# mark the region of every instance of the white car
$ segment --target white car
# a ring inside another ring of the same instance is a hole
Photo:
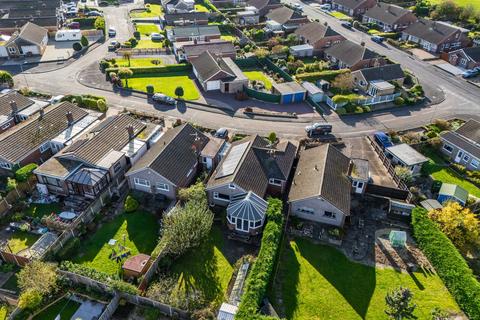
[[[117,36],[116,35],[116,29],[113,27],[109,27],[108,31],[108,35],[111,37]]]
[[[159,41],[164,39],[164,36],[162,34],[158,33],[152,33],[151,36],[151,40],[155,40]]]
[[[58,95],[56,96],[55,96],[49,99],[49,101],[51,104],[55,104],[61,101],[64,97],[64,95]]]
[[[303,7],[302,5],[298,3],[294,3],[293,5],[294,9],[301,11],[302,11]]]

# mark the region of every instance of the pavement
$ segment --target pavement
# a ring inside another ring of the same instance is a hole
[[[405,107],[359,115],[339,116],[333,112],[324,115],[326,121],[333,125],[333,133],[339,137],[347,137],[367,135],[379,130],[402,130],[416,128],[431,122],[437,118],[457,118],[466,119],[473,118],[480,119],[478,103],[480,99],[480,91],[478,87],[452,75],[387,44],[378,44],[371,41],[368,35],[356,30],[349,30],[340,26],[341,21],[305,4],[304,11],[311,19],[318,19],[322,22],[327,22],[336,30],[347,38],[359,43],[364,40],[367,46],[401,64],[404,69],[408,69],[418,77],[430,102],[426,106]],[[109,107],[121,110],[125,108],[173,119],[182,119],[209,128],[225,127],[234,132],[249,134],[267,134],[272,131],[285,138],[297,138],[304,137],[304,123],[292,122],[277,122],[270,119],[257,118],[253,119],[239,118],[226,113],[211,112],[204,109],[185,107],[173,109],[152,104],[143,97],[127,95],[86,86],[81,83],[81,72],[107,55],[108,40],[106,43],[94,49],[80,59],[63,68],[46,73],[14,76],[18,88],[28,85],[31,89],[56,95],[61,94],[91,94],[104,96],[108,100]],[[128,11],[134,4],[103,8],[108,24],[116,27],[119,40],[129,39],[133,26],[126,22]],[[300,1],[288,0],[292,3]]]

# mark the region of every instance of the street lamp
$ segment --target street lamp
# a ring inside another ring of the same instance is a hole
[[[21,71],[24,77],[24,78],[27,88],[29,87],[26,75],[25,76],[23,65],[27,63],[25,60],[22,64],[20,64]]]

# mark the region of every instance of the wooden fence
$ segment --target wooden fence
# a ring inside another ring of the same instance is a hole
[[[17,188],[7,193],[7,195],[0,200],[0,217],[4,217],[9,211],[14,203],[20,199],[26,197],[27,193],[32,192],[35,187],[36,183],[36,176],[31,176],[26,182],[22,182],[18,183]]]
[[[115,292],[114,296],[110,302],[106,307],[102,314],[98,317],[98,320],[109,320],[115,312],[119,304],[120,300],[120,295],[116,293]]]

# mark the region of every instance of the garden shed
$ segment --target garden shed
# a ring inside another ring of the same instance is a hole
[[[393,230],[392,230],[389,235],[389,239],[392,246],[395,247],[405,247],[406,245],[407,236],[405,231]]]
[[[306,96],[306,92],[305,88],[298,83],[293,81],[292,82],[278,83],[272,83],[274,94],[279,94],[280,96],[280,104],[296,103],[304,101]]]
[[[401,201],[398,201],[390,199],[389,204],[389,206],[388,217],[404,221],[410,221],[412,211],[415,207],[415,205]]]
[[[301,45],[291,46],[289,50],[292,55],[296,57],[309,57],[313,56],[313,51],[314,49],[312,45],[308,44],[303,44]]]
[[[305,88],[307,92],[307,96],[311,98],[313,102],[319,102],[323,101],[324,95],[324,91],[318,87],[314,84],[306,81],[302,83],[303,88]]]
[[[227,208],[227,218],[230,229],[239,232],[255,235],[259,233],[264,223],[266,210],[268,205],[265,200],[250,190],[248,193],[245,193],[232,197],[231,201]]]
[[[464,189],[457,185],[453,184],[446,183],[442,183],[442,184],[437,200],[442,204],[443,204],[448,201],[455,201],[462,205],[464,207],[466,203],[468,198],[468,192]]]
[[[131,278],[137,278],[143,275],[148,270],[150,260],[150,256],[145,254],[142,253],[129,257],[123,264],[122,268],[124,272],[124,276],[126,279]]]

